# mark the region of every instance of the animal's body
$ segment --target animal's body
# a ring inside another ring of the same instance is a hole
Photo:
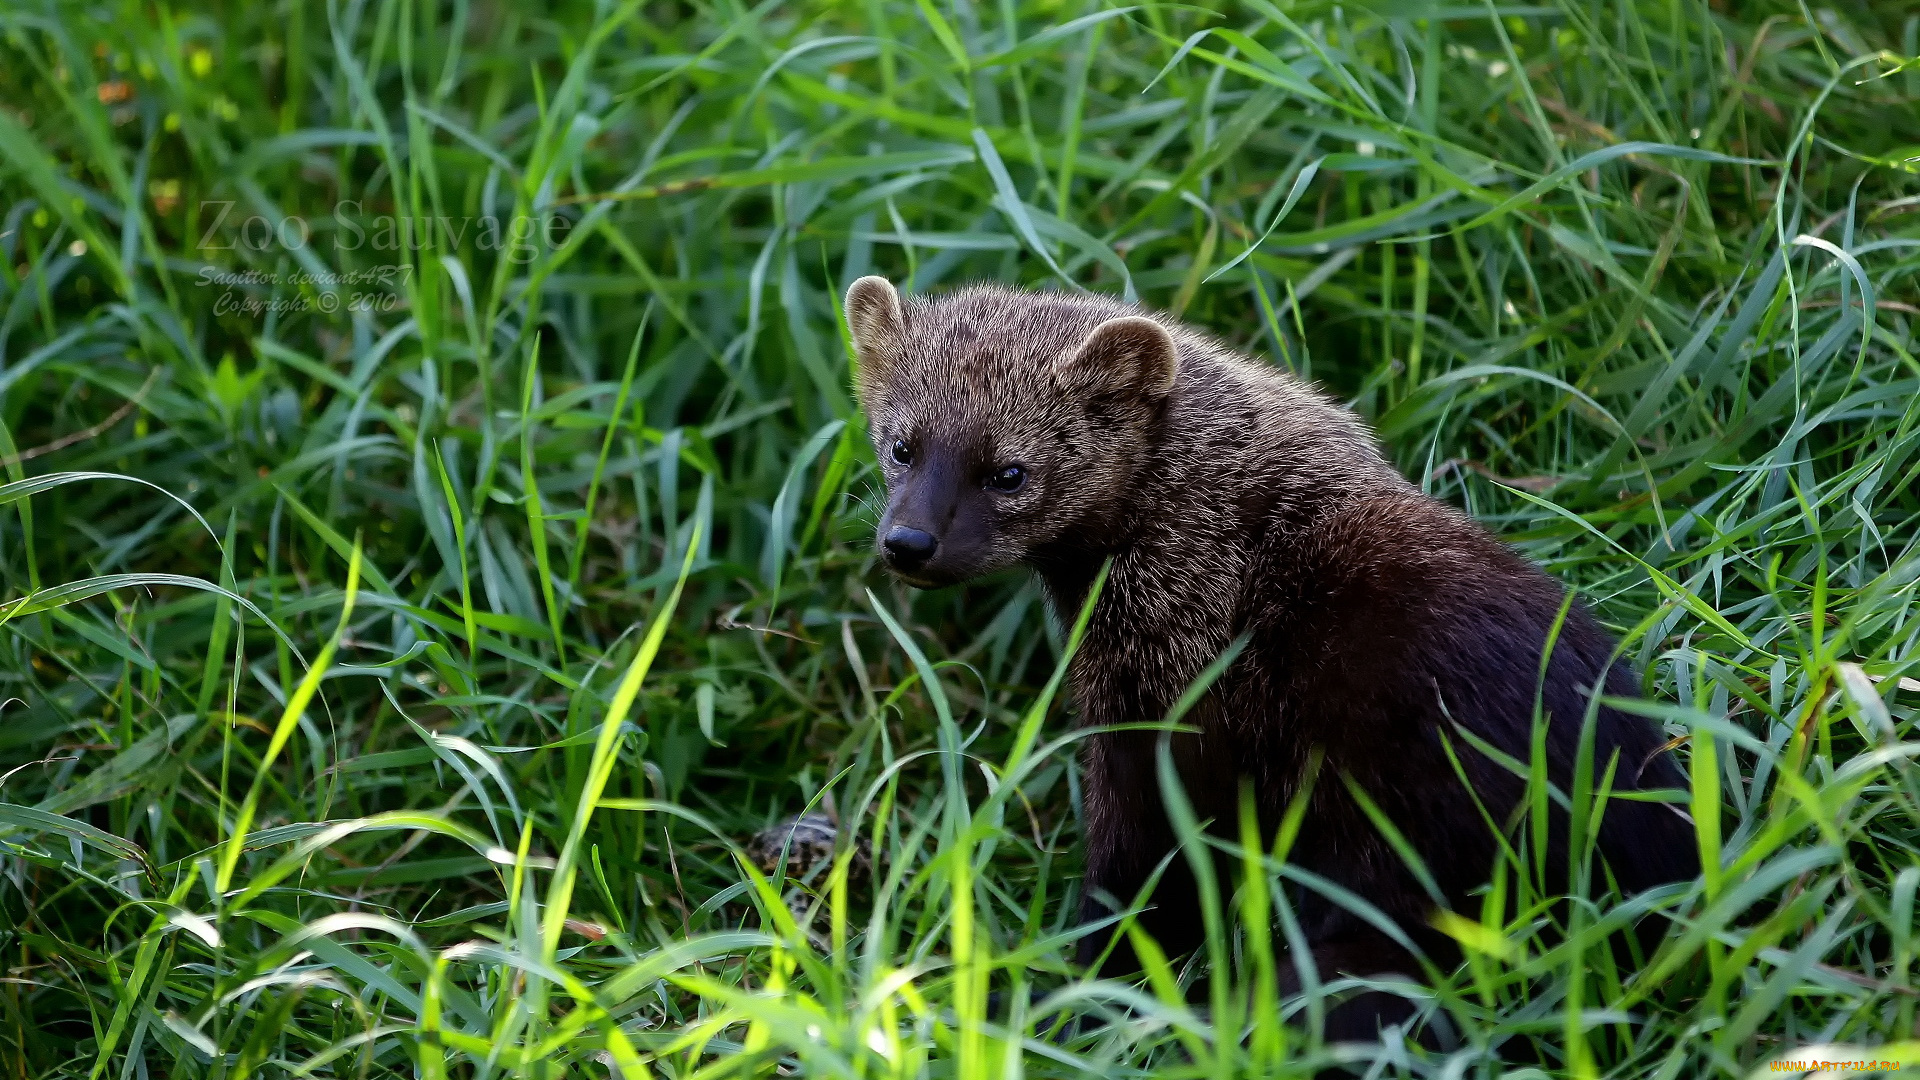
[[[1419,854],[1449,905],[1477,916],[1468,892],[1489,879],[1498,842],[1484,815],[1504,824],[1525,783],[1460,737],[1460,729],[1525,762],[1539,703],[1551,780],[1568,789],[1592,694],[1631,696],[1633,683],[1605,632],[1559,584],[1457,510],[1424,495],[1387,462],[1363,421],[1304,382],[1168,319],[1108,299],[979,287],[905,304],[882,278],[863,278],[848,292],[847,311],[860,365],[859,389],[890,493],[878,536],[883,557],[910,583],[933,588],[1021,562],[1035,569],[1058,616],[1074,619],[1104,559],[1112,565],[1069,673],[1081,723],[1098,726],[1159,721],[1207,665],[1244,634],[1244,650],[1183,722],[1199,730],[1171,743],[1182,785],[1198,816],[1235,830],[1243,784],[1250,786],[1267,839],[1320,759],[1291,861],[1373,903],[1421,940],[1435,902],[1354,798],[1359,787]],[[1085,919],[1130,903],[1174,843],[1156,777],[1158,733],[1134,731],[1093,735],[1084,752]],[[1626,893],[1693,876],[1698,863],[1687,819],[1660,803],[1609,801],[1597,850]],[[1409,958],[1360,919],[1304,890],[1297,899],[1320,978],[1413,971]],[[1595,779],[1614,761],[1613,789],[1684,787],[1650,722],[1603,706],[1593,718]],[[1203,927],[1183,858],[1174,858],[1141,922],[1170,954],[1198,945]],[[1379,1015],[1349,1009],[1338,1034],[1368,1036]],[[1124,971],[1134,960],[1122,942],[1107,969]],[[1098,934],[1083,940],[1083,959],[1107,945]],[[1561,620],[1544,674],[1541,652]]]

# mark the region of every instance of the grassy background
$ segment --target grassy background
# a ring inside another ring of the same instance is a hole
[[[0,556],[0,613],[0,1076],[13,1077],[1289,1074],[1340,1053],[1392,1075],[1491,1076],[1525,1043],[1548,1076],[1740,1077],[1806,1044],[1846,1043],[1915,1061],[1914,897],[1920,881],[1915,581],[1920,369],[1911,353],[1920,268],[1917,19],[1898,4],[1680,0],[1107,6],[1058,0],[510,3],[14,4],[0,15]],[[1624,906],[1597,880],[1537,881],[1522,850],[1499,880],[1522,899],[1574,892],[1572,908],[1458,913],[1469,962],[1415,996],[1450,1032],[1441,1050],[1322,1047],[1318,992],[1281,1006],[1262,939],[1289,932],[1281,852],[1246,849],[1244,874],[1218,882],[1209,996],[1189,1004],[1172,961],[1138,988],[1087,981],[1069,969],[1077,784],[1052,679],[1067,642],[1019,575],[922,595],[889,584],[868,553],[878,483],[851,398],[836,298],[867,271],[927,292],[976,278],[1133,293],[1331,387],[1375,423],[1401,466],[1575,583],[1627,641],[1658,719],[1683,738],[1706,876]],[[734,853],[755,830],[812,805],[838,817],[843,854],[804,883],[760,880]],[[1596,935],[1641,912],[1674,928],[1657,956],[1618,971]],[[1074,1011],[1110,1021],[1047,1034]]]

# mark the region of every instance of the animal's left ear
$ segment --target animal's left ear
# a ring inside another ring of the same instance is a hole
[[[1150,397],[1161,397],[1171,391],[1178,368],[1177,348],[1169,332],[1153,319],[1141,316],[1127,316],[1109,320],[1097,326],[1072,356],[1056,362],[1055,371],[1075,381],[1089,380],[1117,389],[1130,389]]]

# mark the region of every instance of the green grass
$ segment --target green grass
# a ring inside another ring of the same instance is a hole
[[[1282,1004],[1265,940],[1292,936],[1283,838],[1231,845],[1244,872],[1215,882],[1209,950],[1121,986],[1070,969],[1078,785],[1057,669],[1070,640],[1019,575],[926,595],[891,584],[869,557],[878,481],[852,397],[837,297],[867,271],[926,292],[976,278],[1132,293],[1325,384],[1373,421],[1401,467],[1574,583],[1624,639],[1656,718],[1680,739],[1707,873],[1691,885],[1623,902],[1594,874],[1538,881],[1524,821],[1487,905],[1448,920],[1468,959],[1412,994],[1452,1032],[1448,1047],[1348,1050],[1386,1076],[1734,1077],[1781,1057],[1919,1059],[1914,905],[1920,874],[1919,362],[1920,184],[1920,22],[1902,4],[1557,0],[1534,6],[1259,1],[1227,9],[963,0],[622,5],[292,1],[196,6],[23,4],[0,13],[0,620],[0,1078],[1303,1075],[1330,1055],[1312,1030],[1331,985]],[[764,880],[735,854],[754,831],[811,805],[838,815],[845,854],[807,883]],[[1673,927],[1657,954],[1617,969],[1605,932],[1639,913]],[[1208,963],[1229,970],[1192,1003],[1180,984]],[[1600,782],[1564,795],[1590,816]],[[1537,1066],[1499,1064],[1528,1043]]]

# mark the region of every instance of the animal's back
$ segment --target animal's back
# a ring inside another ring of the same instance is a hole
[[[1320,788],[1297,854],[1302,863],[1354,886],[1398,916],[1415,916],[1432,904],[1347,788],[1359,787],[1405,836],[1450,902],[1459,905],[1472,887],[1487,880],[1497,848],[1494,825],[1506,826],[1525,783],[1510,767],[1530,761],[1536,716],[1543,724],[1548,779],[1564,792],[1572,791],[1583,726],[1592,715],[1592,787],[1611,769],[1613,791],[1683,786],[1651,723],[1592,702],[1594,695],[1634,697],[1632,682],[1605,631],[1560,584],[1460,512],[1410,489],[1354,499],[1301,528],[1268,533],[1247,580],[1247,619],[1255,675],[1227,707],[1267,713],[1247,729],[1265,744],[1248,750],[1278,771],[1268,810],[1278,813],[1313,751],[1324,754]],[[1667,806],[1616,799],[1608,801],[1601,824],[1601,854],[1629,893],[1695,873],[1687,818]],[[1566,818],[1555,813],[1547,888],[1565,889]],[[1508,760],[1502,763],[1472,741],[1477,738]]]

